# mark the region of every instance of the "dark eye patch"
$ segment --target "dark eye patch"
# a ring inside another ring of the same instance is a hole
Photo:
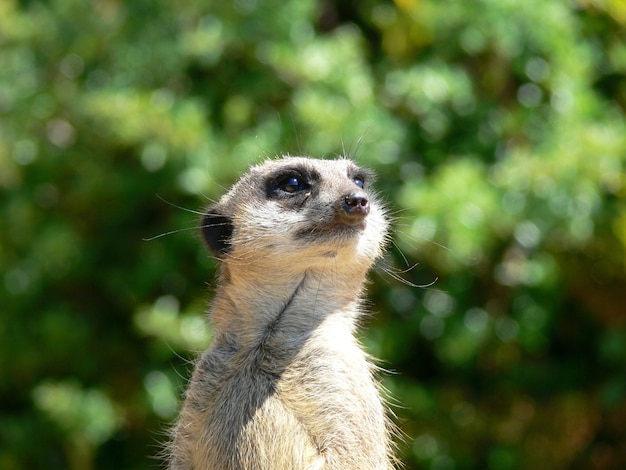
[[[313,183],[313,176],[303,168],[297,167],[291,168],[284,168],[269,177],[266,184],[267,195],[271,198],[285,198],[309,191],[312,187]]]
[[[301,190],[305,189],[305,185],[304,178],[294,175],[285,176],[285,177],[278,181],[278,187],[279,189],[288,193],[294,193]]]
[[[348,169],[348,176],[354,183],[358,187],[362,189],[366,189],[365,188],[373,177],[370,171],[366,170],[356,167],[352,167]]]

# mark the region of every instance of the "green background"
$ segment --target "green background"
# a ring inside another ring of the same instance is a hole
[[[378,187],[394,215],[394,241],[368,286],[374,314],[366,323],[362,342],[393,372],[382,379],[396,401],[394,410],[405,435],[398,454],[410,469],[626,469],[626,2],[619,0],[405,0],[387,1],[237,0],[233,1],[1,0],[0,5],[0,469],[139,469],[159,467],[158,454],[190,370],[189,360],[211,340],[203,322],[217,267],[198,241],[196,212],[218,197],[252,162],[286,153],[330,157],[346,154],[379,173]],[[422,287],[413,287],[397,280],[398,276]]]

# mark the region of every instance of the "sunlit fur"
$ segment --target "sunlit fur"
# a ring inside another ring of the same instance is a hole
[[[382,252],[388,228],[384,210],[365,182],[370,208],[363,227],[354,233],[318,232],[325,222],[335,220],[338,201],[357,188],[349,176],[356,166],[349,159],[317,160],[298,156],[267,161],[250,169],[208,212],[232,222],[233,229],[228,251],[216,254],[221,260],[221,273],[217,293],[210,311],[215,341],[197,361],[169,451],[171,469],[385,469],[393,467],[389,424],[371,363],[353,335],[361,314],[360,299],[368,270]],[[303,204],[277,200],[267,196],[267,179],[286,166],[310,169],[320,175],[315,190],[303,195]],[[203,223],[210,228],[212,217],[208,216]]]

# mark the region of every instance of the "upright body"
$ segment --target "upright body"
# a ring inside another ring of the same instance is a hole
[[[202,220],[202,234],[208,246],[221,262],[219,285],[210,312],[215,341],[196,363],[170,449],[170,469],[263,469],[392,469],[389,424],[371,363],[354,336],[361,312],[359,304],[367,272],[382,251],[388,227],[384,212],[370,188],[371,175],[347,159],[320,160],[296,156],[267,161],[250,169],[217,204],[209,208]]]

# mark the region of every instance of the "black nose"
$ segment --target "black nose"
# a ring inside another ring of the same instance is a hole
[[[365,193],[357,192],[358,193],[353,193],[344,197],[343,202],[343,209],[346,215],[352,218],[358,219],[366,216],[370,212],[370,207],[368,199]]]

